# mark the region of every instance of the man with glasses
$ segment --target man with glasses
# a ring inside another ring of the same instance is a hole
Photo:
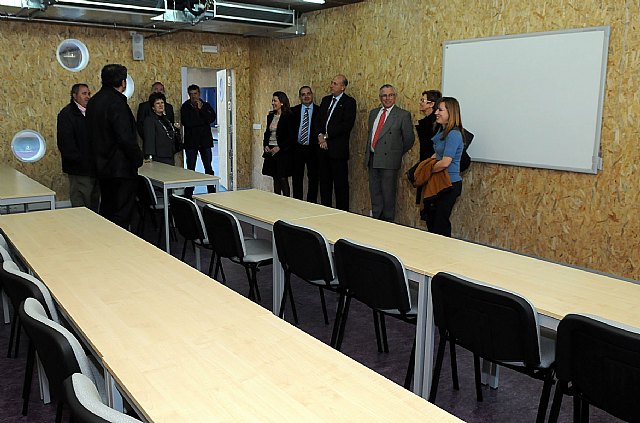
[[[372,208],[372,217],[379,219],[393,222],[395,218],[395,210],[398,179],[398,171],[401,165],[403,155],[413,146],[415,138],[410,114],[411,113],[395,105],[397,95],[394,86],[386,84],[379,89],[379,97],[382,105],[370,111],[368,122],[369,134],[366,142],[365,161],[369,175],[369,185]]]

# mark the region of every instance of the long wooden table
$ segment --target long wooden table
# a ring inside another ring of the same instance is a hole
[[[151,422],[279,422],[385,421],[460,422],[456,418],[306,334],[235,292],[84,208],[0,216],[0,226],[25,261],[49,288],[64,314],[90,344],[107,370],[107,379],[112,378],[145,419]]]
[[[28,204],[46,202],[50,202],[50,209],[55,209],[55,192],[11,167],[0,163],[0,206],[6,206],[23,204],[26,212],[28,209]]]
[[[170,253],[169,231],[168,202],[168,190],[173,189],[211,185],[215,186],[217,191],[220,178],[217,176],[205,174],[180,167],[174,166],[159,162],[148,162],[138,169],[138,173],[149,178],[154,186],[162,188],[165,204],[164,210],[165,236],[165,250]]]
[[[381,221],[351,213],[338,213],[330,215],[300,217],[291,221],[315,229],[324,234],[331,244],[343,237],[389,251],[401,259],[408,271],[409,278],[420,283],[416,340],[416,374],[414,378],[414,391],[426,398],[430,389],[434,344],[433,311],[428,286],[431,277],[441,271],[456,273],[513,291],[528,298],[541,315],[541,323],[545,326],[555,329],[559,320],[569,313],[590,313],[640,328],[640,285],[626,281],[480,245],[428,233],[417,229]],[[223,208],[229,200],[219,201],[216,193],[199,198]],[[270,211],[263,216],[275,222],[275,211]],[[260,208],[256,207],[249,213],[260,214]],[[231,195],[244,196],[244,192],[231,193]],[[297,200],[289,199],[289,203],[294,204]],[[230,209],[236,214],[242,211]],[[285,210],[282,219],[287,219]]]

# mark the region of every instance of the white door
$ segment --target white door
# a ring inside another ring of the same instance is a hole
[[[233,144],[232,140],[233,132],[231,112],[232,108],[231,95],[231,71],[224,69],[217,71],[217,113],[218,135],[219,171],[220,185],[228,190],[234,190],[233,171]]]

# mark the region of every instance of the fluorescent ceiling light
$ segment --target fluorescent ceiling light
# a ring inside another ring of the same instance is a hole
[[[309,3],[324,4],[325,2],[325,0],[302,0],[305,2]]]

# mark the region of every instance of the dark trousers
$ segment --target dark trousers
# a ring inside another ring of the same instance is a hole
[[[304,175],[306,166],[307,172],[308,185],[307,196],[307,201],[317,203],[318,187],[318,160],[315,147],[299,144],[294,147],[293,154],[293,174],[292,178],[293,192],[293,197],[302,200],[303,198]]]
[[[132,214],[134,208],[137,189],[137,178],[111,178],[109,179],[100,179],[101,201],[99,214],[114,223],[127,230],[131,222]]]
[[[337,209],[349,211],[349,191],[348,168],[348,159],[331,159],[326,152],[319,152],[319,176],[321,204],[330,207],[332,206],[332,195],[335,190],[335,200]]]
[[[199,153],[205,170],[205,174],[214,175],[214,172],[212,168],[212,148],[205,147],[201,147],[198,149],[185,149],[185,151],[187,169],[191,170],[195,170],[198,154]],[[192,196],[194,189],[193,187],[189,187],[185,189],[185,196],[189,198]],[[208,192],[211,193],[216,192],[214,186],[209,185],[207,188]]]
[[[446,236],[451,238],[451,227],[450,216],[454,205],[457,199],[461,195],[462,189],[462,181],[453,182],[451,189],[438,195],[431,205],[426,205],[426,218],[427,228],[429,232]]]
[[[378,219],[393,222],[395,218],[396,198],[398,179],[397,177],[398,173],[398,169],[383,169],[373,168],[369,164],[369,187],[371,199],[372,211],[372,217]]]

